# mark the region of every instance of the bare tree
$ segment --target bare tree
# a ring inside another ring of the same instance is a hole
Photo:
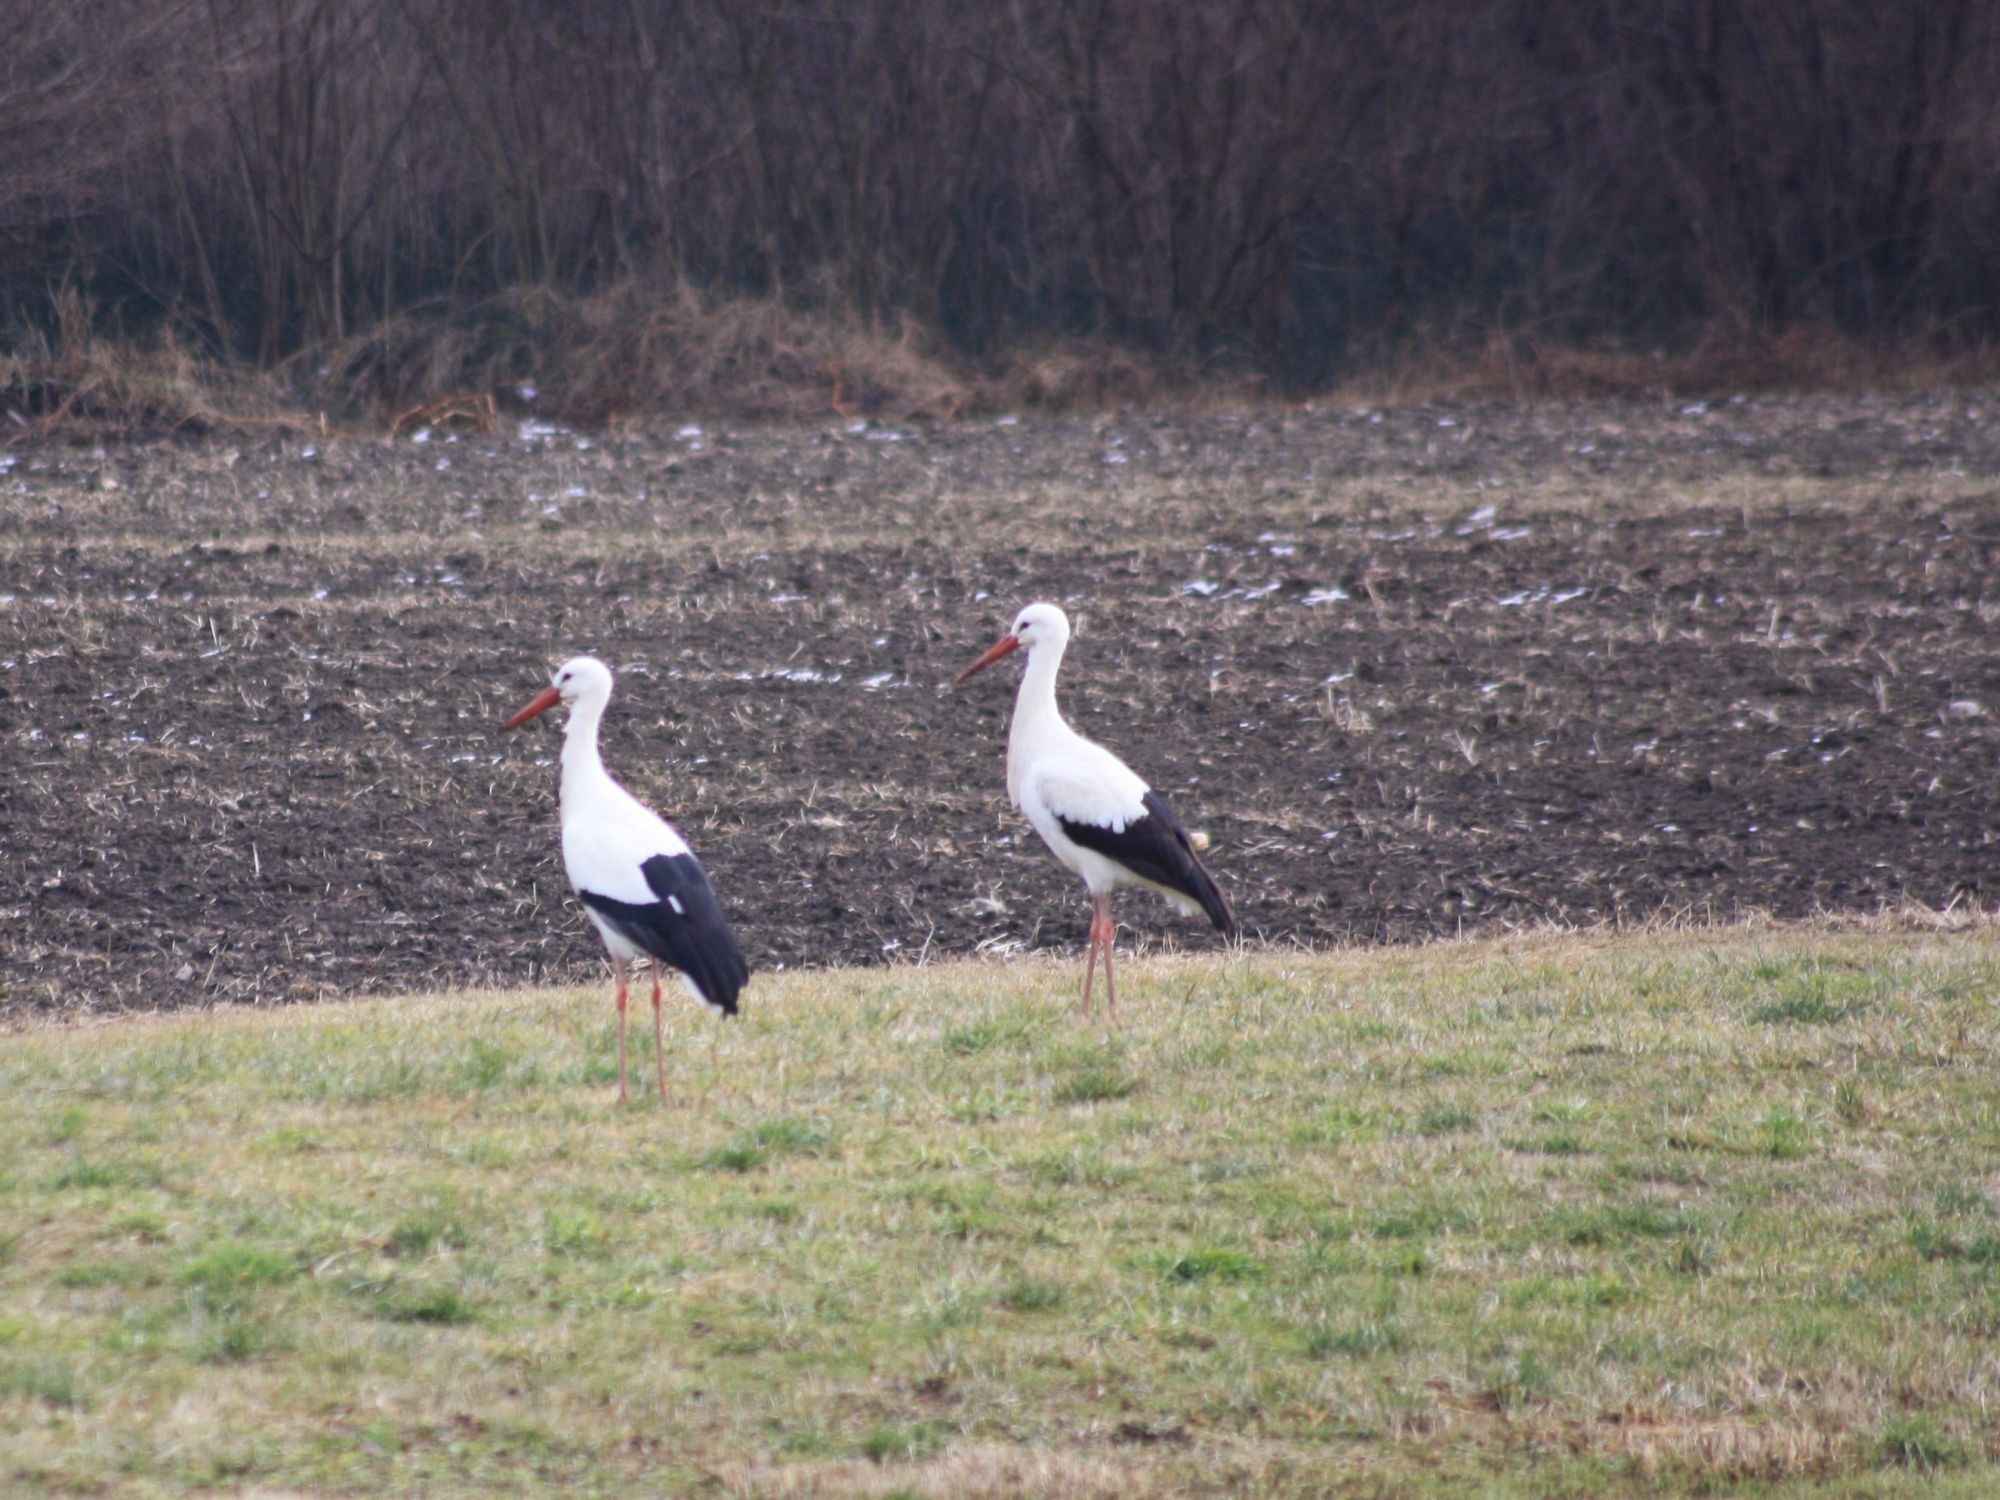
[[[264,361],[413,312],[442,319],[523,284],[569,293],[640,275],[920,322],[974,352],[1045,332],[1103,334],[1189,361],[1226,360],[1292,379],[1322,379],[1356,348],[1523,326],[1565,339],[1755,337],[1803,324],[1886,340],[1931,331],[1969,340],[2000,334],[2000,8],[1978,0],[1935,0],[1899,10],[1857,0],[1337,0],[1014,0],[992,7],[941,0],[88,0],[68,7],[0,0],[0,310],[28,317],[63,276],[86,281],[108,316],[175,319]]]

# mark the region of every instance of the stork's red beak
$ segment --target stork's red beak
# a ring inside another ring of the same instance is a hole
[[[1021,645],[1018,637],[1010,634],[999,641],[955,679],[956,683],[962,684],[975,674],[1017,649]]]
[[[553,685],[539,693],[501,726],[503,732],[515,729],[555,706],[561,701],[559,692]]]

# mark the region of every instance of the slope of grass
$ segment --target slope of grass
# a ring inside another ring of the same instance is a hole
[[[0,1037],[0,1489],[127,1495],[277,1487],[291,1492],[1124,1494],[1186,1491],[1469,1495],[1994,1493],[2000,1111],[1994,1009],[2000,961],[1990,937],[1787,932],[1539,939],[1412,951],[1129,963],[1116,1028],[1073,1015],[1076,965],[969,965],[758,978],[740,1025],[681,1010],[670,1033],[669,1102],[612,1103],[613,1013],[602,992],[509,993],[129,1021]]]

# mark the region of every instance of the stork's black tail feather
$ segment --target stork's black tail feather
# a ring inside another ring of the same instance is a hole
[[[640,906],[580,890],[579,897],[637,945],[687,977],[705,1001],[729,1016],[738,1012],[738,997],[749,977],[749,967],[702,868],[692,854],[652,856],[640,868],[659,900]]]
[[[1116,861],[1142,880],[1197,902],[1215,926],[1226,935],[1234,935],[1235,921],[1228,902],[1196,854],[1191,836],[1162,798],[1148,789],[1141,800],[1147,814],[1116,830],[1059,818],[1059,825],[1072,841]]]
[[[1189,893],[1198,901],[1214,926],[1226,936],[1234,936],[1237,927],[1232,911],[1223,893],[1190,848],[1193,879]]]

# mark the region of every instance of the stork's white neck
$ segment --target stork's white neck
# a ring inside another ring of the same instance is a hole
[[[579,697],[570,708],[561,758],[561,807],[567,809],[583,805],[606,778],[599,747],[599,728],[608,700],[605,696]]]
[[[1010,726],[1008,758],[1008,792],[1017,809],[1021,804],[1019,780],[1026,767],[1056,739],[1073,735],[1058,707],[1054,688],[1067,642],[1055,640],[1030,650],[1018,690],[1015,709]]]

